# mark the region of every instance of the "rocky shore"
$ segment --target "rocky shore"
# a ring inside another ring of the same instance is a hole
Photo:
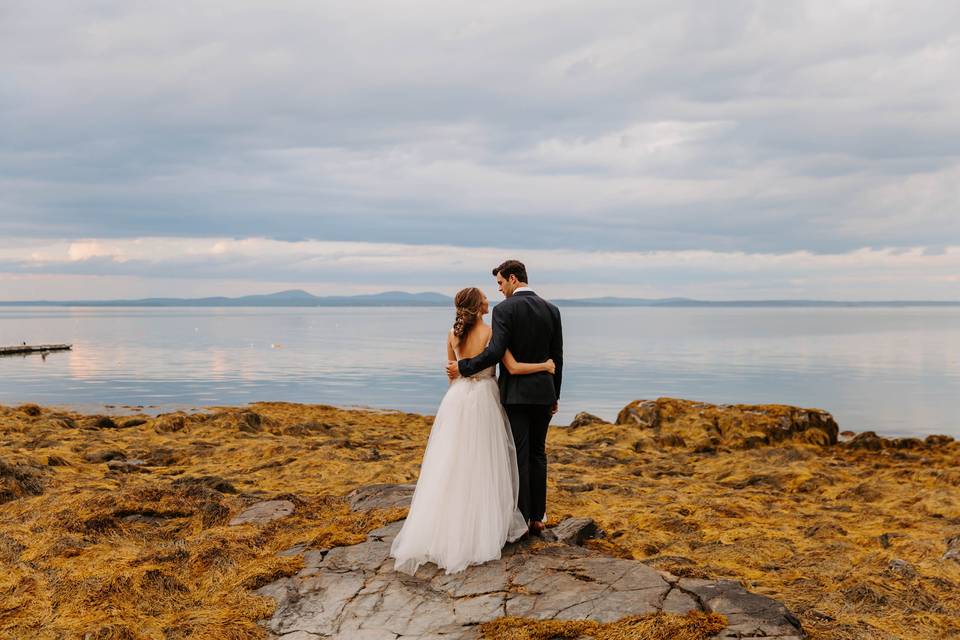
[[[773,640],[798,640],[804,636],[799,622],[783,605],[768,597],[749,593],[736,581],[680,578],[637,561],[611,557],[576,545],[600,533],[592,519],[568,519],[546,532],[545,541],[529,540],[507,545],[501,559],[470,568],[459,574],[447,575],[434,565],[424,565],[412,578],[395,572],[388,553],[402,520],[370,532],[361,545],[307,551],[302,545],[282,552],[288,555],[304,553],[305,567],[295,575],[263,586],[257,593],[276,599],[278,607],[266,625],[273,637],[289,640],[310,640],[314,638],[383,640],[480,639],[485,633],[504,627],[496,622],[511,618],[530,619],[530,629],[545,620],[558,624],[552,633],[573,638],[593,638],[604,622],[623,632],[640,621],[648,621],[650,633],[633,637],[675,637],[677,632],[718,638],[767,637]],[[381,507],[409,506],[414,484],[364,486],[348,496],[354,512]]]
[[[501,560],[451,577],[425,567],[412,579],[390,572],[385,550],[403,518],[432,418],[399,412],[344,410],[326,406],[266,403],[194,414],[116,417],[85,415],[34,406],[0,407],[0,609],[0,636],[15,638],[314,638],[329,637],[616,638],[801,637],[816,638],[960,638],[960,445],[947,436],[889,439],[843,431],[825,411],[775,405],[715,405],[665,398],[630,403],[612,424],[583,413],[569,426],[550,429],[549,539],[508,546]]]

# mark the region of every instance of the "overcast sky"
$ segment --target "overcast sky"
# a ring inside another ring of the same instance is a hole
[[[490,268],[509,256],[527,261],[532,281],[545,295],[733,298],[960,299],[960,4],[952,0],[877,1],[451,2],[196,1],[191,3],[99,0],[49,3],[8,0],[0,3],[0,299],[246,294],[297,287],[319,294],[396,290],[453,292],[462,285],[490,285]]]

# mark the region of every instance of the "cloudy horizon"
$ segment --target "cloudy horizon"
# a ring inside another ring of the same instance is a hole
[[[56,10],[16,0],[0,9],[0,300],[232,296],[301,288],[318,295],[366,293],[395,289],[451,293],[463,285],[491,286],[489,268],[508,256],[527,261],[533,282],[548,296],[960,300],[960,86],[952,78],[960,60],[960,5],[943,1],[761,2],[513,3],[199,2],[189,7],[108,0],[72,3]]]

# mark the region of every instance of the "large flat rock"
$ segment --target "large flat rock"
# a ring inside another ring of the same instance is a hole
[[[729,625],[717,638],[765,637],[769,639],[798,640],[804,637],[799,622],[781,603],[761,595],[749,593],[736,582],[677,579],[636,561],[610,557],[570,544],[523,541],[505,546],[501,559],[472,567],[458,574],[447,575],[432,564],[423,565],[414,577],[394,571],[388,549],[403,524],[402,520],[371,532],[363,544],[304,552],[305,566],[299,573],[264,586],[257,593],[277,599],[278,605],[272,618],[263,622],[271,637],[286,640],[348,639],[401,640],[478,639],[477,624],[508,615],[540,619],[613,621],[626,616],[662,611],[683,614],[691,609],[728,615]]]

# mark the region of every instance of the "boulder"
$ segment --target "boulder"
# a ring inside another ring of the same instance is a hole
[[[872,431],[866,431],[857,434],[850,439],[846,444],[847,447],[857,449],[864,449],[872,451],[879,451],[884,448],[885,441]]]
[[[555,527],[547,530],[556,541],[581,547],[586,540],[597,537],[599,531],[595,522],[589,518],[567,518]]]
[[[928,446],[944,446],[954,442],[954,438],[947,435],[936,434],[927,436],[924,441]]]
[[[627,426],[634,426],[649,432],[657,444],[668,447],[693,447],[709,453],[723,447],[747,449],[774,444],[787,440],[795,440],[812,444],[824,445],[837,444],[839,428],[832,416],[825,411],[781,405],[720,405],[669,398],[660,398],[656,400],[636,400],[625,407],[618,415],[616,424]]]
[[[41,415],[42,411],[41,407],[35,404],[25,404],[17,407],[17,411],[18,411],[32,417],[36,417]]]
[[[595,424],[609,424],[605,420],[595,415],[585,412],[580,412],[574,417],[569,426],[571,428],[575,428]]]

